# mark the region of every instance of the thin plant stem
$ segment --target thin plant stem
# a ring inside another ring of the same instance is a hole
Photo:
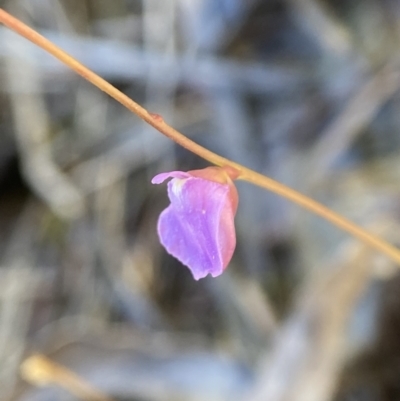
[[[54,56],[78,74],[106,93],[160,132],[183,147],[213,164],[227,169],[234,178],[246,181],[275,193],[297,204],[328,221],[373,248],[385,254],[396,263],[400,265],[400,250],[379,237],[368,232],[345,218],[319,203],[300,193],[270,178],[223,157],[197,144],[166,123],[160,115],[149,112],[102,78],[76,60],[43,36],[0,8],[0,22]]]

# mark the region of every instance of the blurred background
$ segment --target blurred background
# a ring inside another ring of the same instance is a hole
[[[155,233],[158,215],[168,203],[165,186],[151,186],[150,180],[158,172],[206,167],[206,162],[178,147],[40,49],[1,26],[0,33],[0,131],[0,399],[20,401],[73,400],[81,398],[79,386],[90,385],[98,391],[97,399],[144,401],[184,400],[309,401],[400,401],[400,278],[396,265],[324,221],[274,195],[245,183],[238,183],[240,205],[236,220],[238,246],[230,266],[220,278],[194,281],[188,270],[162,250]],[[46,36],[115,86],[198,143],[299,190],[391,242],[400,246],[400,91],[400,1],[389,0],[0,0],[1,6]],[[24,360],[38,354],[49,359],[43,364],[37,359]]]

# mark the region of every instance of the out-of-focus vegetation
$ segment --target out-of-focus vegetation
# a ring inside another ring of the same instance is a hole
[[[149,180],[159,171],[196,169],[206,165],[201,159],[179,148],[41,50],[1,26],[0,55],[0,223],[0,399],[17,401],[72,400],[75,384],[62,375],[44,380],[40,368],[25,364],[23,381],[19,369],[24,359],[38,353],[78,374],[80,379],[114,400],[389,401],[400,399],[400,281],[397,266],[324,221],[263,190],[239,182],[240,205],[236,221],[238,244],[233,262],[221,277],[194,282],[188,270],[164,252],[156,236],[157,216],[168,203],[165,187],[153,187]],[[197,142],[221,154],[298,189],[395,244],[400,244],[400,64],[400,2],[391,0],[2,0],[2,7],[30,25],[139,102]]]

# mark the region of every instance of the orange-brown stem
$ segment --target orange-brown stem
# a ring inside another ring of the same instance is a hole
[[[300,193],[280,183],[210,151],[194,142],[167,124],[160,115],[149,112],[99,76],[80,63],[57,46],[29,27],[0,8],[0,22],[54,56],[70,68],[113,98],[163,134],[185,148],[213,164],[229,169],[237,179],[244,180],[271,191],[297,204],[328,221],[362,241],[366,244],[385,254],[400,265],[400,250],[378,237],[368,232],[345,218],[319,203]]]

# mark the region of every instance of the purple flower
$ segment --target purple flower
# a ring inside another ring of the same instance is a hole
[[[159,184],[172,176],[172,180],[168,184],[168,195],[171,203],[161,214],[158,221],[158,233],[161,243],[168,252],[191,270],[193,277],[197,280],[210,274],[214,277],[220,275],[227,266],[233,254],[236,243],[236,238],[234,224],[234,217],[237,209],[238,199],[237,190],[225,169],[217,167],[210,167],[203,169],[186,172],[176,171],[158,174],[152,180],[152,184]]]

